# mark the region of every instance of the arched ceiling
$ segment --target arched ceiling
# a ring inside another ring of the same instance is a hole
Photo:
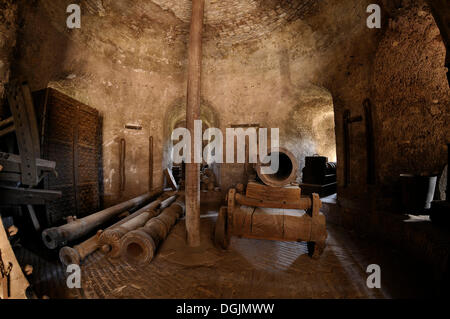
[[[205,3],[205,14],[206,36],[209,40],[212,38],[219,42],[228,43],[233,43],[245,41],[260,37],[289,21],[300,18],[311,12],[314,7],[320,1],[314,0],[207,0]],[[152,1],[163,9],[171,12],[179,19],[185,23],[189,23],[191,14],[191,0],[154,0]]]
[[[263,36],[289,21],[301,18],[311,13],[321,0],[205,0],[205,39],[212,40],[225,44],[232,44],[250,40]],[[146,30],[162,28],[171,31],[171,37],[181,36],[185,40],[188,32],[191,13],[192,0],[85,0],[80,3],[84,9],[83,14],[87,22],[93,22],[92,18],[96,17],[98,23],[104,27],[109,23],[116,28],[131,28],[137,36],[144,34]],[[46,7],[53,17],[65,12],[66,6],[74,0],[64,1],[43,0],[47,3]]]

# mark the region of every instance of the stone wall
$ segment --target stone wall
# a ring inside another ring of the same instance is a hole
[[[385,188],[385,195],[399,197],[399,173],[422,174],[440,174],[447,161],[447,149],[446,144],[450,139],[450,92],[446,76],[445,60],[446,50],[440,34],[429,8],[422,6],[400,9],[396,16],[389,21],[389,25],[377,51],[373,73],[373,80],[372,94],[376,112],[377,130],[377,169],[379,184]]]
[[[82,29],[70,30],[65,27],[65,8],[71,1],[58,1],[43,0],[30,3],[22,0],[20,15],[24,22],[19,34],[20,40],[17,60],[14,66],[14,73],[29,79],[33,91],[49,85],[100,111],[104,118],[103,140],[105,199],[107,205],[145,192],[148,187],[148,139],[151,134],[155,141],[154,175],[155,187],[163,183],[162,169],[167,165],[167,129],[172,125],[169,112],[185,102],[188,23],[188,19],[184,13],[190,6],[176,7],[184,2],[167,2],[103,1],[90,0],[82,3]],[[210,2],[206,8],[203,85],[203,99],[223,130],[233,124],[259,123],[262,127],[282,127],[282,142],[295,151],[300,165],[306,155],[321,153],[335,159],[333,104],[331,94],[313,79],[318,43],[324,45],[324,34],[319,34],[300,18],[312,15],[315,7],[311,1],[296,1],[291,5],[284,1],[241,1],[238,7],[246,16],[234,17],[252,25],[250,33],[238,23],[226,27],[227,36],[214,31],[215,26],[227,21],[228,15],[235,15],[237,1]],[[127,185],[122,199],[118,190],[119,142],[124,137],[127,143]],[[233,170],[222,169],[223,189],[230,187],[242,177],[242,164]],[[123,127],[128,123],[142,125],[142,131],[127,130]],[[230,9],[229,13],[223,14],[227,4]]]
[[[10,66],[14,48],[16,44],[17,15],[17,4],[11,0],[2,0],[0,3],[0,99],[4,97],[4,85],[8,82],[10,74]],[[0,119],[2,116],[4,111],[0,105]]]
[[[222,129],[238,124],[258,124],[263,127],[281,127],[281,143],[294,151],[301,169],[304,157],[318,153],[338,162],[339,196],[345,215],[355,207],[376,207],[376,202],[391,203],[398,199],[394,192],[385,191],[398,176],[397,166],[405,170],[437,170],[445,160],[443,146],[448,118],[448,91],[442,83],[445,50],[429,11],[422,1],[405,1],[399,10],[390,0],[383,2],[383,26],[381,30],[366,28],[368,0],[340,1],[338,5],[333,1],[228,0],[224,1],[208,1],[206,6],[202,94],[205,104]],[[168,128],[177,123],[169,123],[171,110],[182,107],[185,100],[189,1],[103,1],[91,0],[82,2],[82,29],[69,31],[65,25],[67,0],[59,1],[41,0],[33,2],[22,1],[20,15],[23,21],[14,73],[28,79],[35,91],[49,85],[101,111],[104,117],[104,170],[106,199],[118,200],[118,143],[124,136],[127,141],[127,187],[123,197],[130,197],[146,191],[148,186],[148,139],[151,134],[155,140],[155,186],[163,183],[162,169],[167,164]],[[363,101],[369,97],[374,105],[375,136],[377,153],[377,186],[367,185],[366,132],[364,122],[352,124],[350,132],[350,161],[351,171],[349,185],[344,185],[343,112],[349,109],[353,116],[364,115]],[[221,173],[224,190],[242,179],[242,166],[229,167],[224,165]],[[400,89],[416,81],[421,84],[414,87],[414,95]],[[142,125],[142,131],[126,130],[124,126],[129,123]],[[419,124],[405,124],[410,119],[423,118]],[[429,154],[429,161],[421,160]]]

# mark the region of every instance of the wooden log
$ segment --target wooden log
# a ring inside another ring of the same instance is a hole
[[[285,203],[261,201],[249,198],[240,194],[236,194],[235,190],[231,189],[228,194],[228,208],[221,215],[228,215],[228,224],[224,228],[224,217],[220,215],[217,222],[215,239],[221,246],[224,241],[221,232],[225,229],[228,235],[233,235],[247,238],[286,241],[307,241],[310,255],[314,258],[318,258],[324,250],[327,236],[325,216],[320,211],[322,204],[318,194],[314,194],[309,198],[303,198],[296,203]],[[282,207],[270,207],[272,205],[277,205]],[[291,209],[287,206],[296,206]],[[261,207],[265,205],[269,207]]]
[[[246,195],[249,198],[269,201],[294,202],[299,200],[301,196],[301,191],[300,187],[296,186],[278,187],[273,187],[253,182],[247,184]]]
[[[244,196],[240,194],[236,194],[235,199],[236,203],[246,206],[260,207],[267,208],[276,208],[293,209],[306,210],[311,208],[312,202],[310,197],[303,197],[295,201],[290,202],[284,201],[278,201],[260,200],[254,199]]]
[[[280,209],[268,208],[264,208],[256,207],[252,215],[252,219],[250,233],[253,236],[265,238],[283,238],[283,223],[284,217],[282,211],[280,213]]]
[[[192,0],[192,12],[188,56],[188,77],[187,96],[186,119],[186,127],[194,137],[194,125],[195,121],[200,119],[201,89],[202,46],[203,23],[204,11],[204,0]],[[189,246],[196,247],[200,246],[200,164],[195,162],[195,142],[192,138],[191,145],[191,156],[190,163],[186,163],[186,219],[187,241]]]
[[[284,210],[284,228],[283,239],[289,241],[310,241],[311,223],[311,217],[303,211],[297,210]]]

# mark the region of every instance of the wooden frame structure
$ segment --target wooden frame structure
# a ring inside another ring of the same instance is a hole
[[[272,200],[265,195],[260,198],[248,197],[249,189],[247,186],[247,195],[237,193],[236,189],[230,189],[227,196],[228,205],[220,208],[215,230],[215,244],[227,250],[231,236],[235,236],[247,238],[283,241],[307,242],[310,257],[319,258],[325,248],[327,235],[325,216],[320,211],[322,204],[318,194],[313,194],[309,197],[302,197],[299,189],[299,197],[293,201],[292,197],[287,200]],[[267,188],[266,193],[272,187],[260,185],[260,188]],[[283,190],[283,188],[273,188],[277,190]]]

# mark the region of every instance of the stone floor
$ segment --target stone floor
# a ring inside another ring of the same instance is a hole
[[[325,252],[319,260],[314,260],[307,256],[306,243],[279,242],[233,238],[228,252],[214,248],[211,240],[216,214],[210,214],[202,217],[203,246],[199,249],[191,250],[185,246],[185,229],[184,222],[178,223],[151,263],[143,267],[135,267],[120,260],[111,260],[98,253],[90,256],[82,267],[82,289],[69,290],[65,286],[65,270],[55,261],[44,261],[24,248],[17,251],[18,259],[35,267],[35,271],[30,280],[37,295],[41,297],[45,294],[51,298],[229,298],[407,298],[428,296],[429,290],[426,270],[421,268],[391,249],[379,246],[356,237],[336,226],[328,225],[329,235]],[[382,289],[368,289],[366,285],[367,276],[366,269],[369,264],[377,264],[381,266],[382,278]]]

